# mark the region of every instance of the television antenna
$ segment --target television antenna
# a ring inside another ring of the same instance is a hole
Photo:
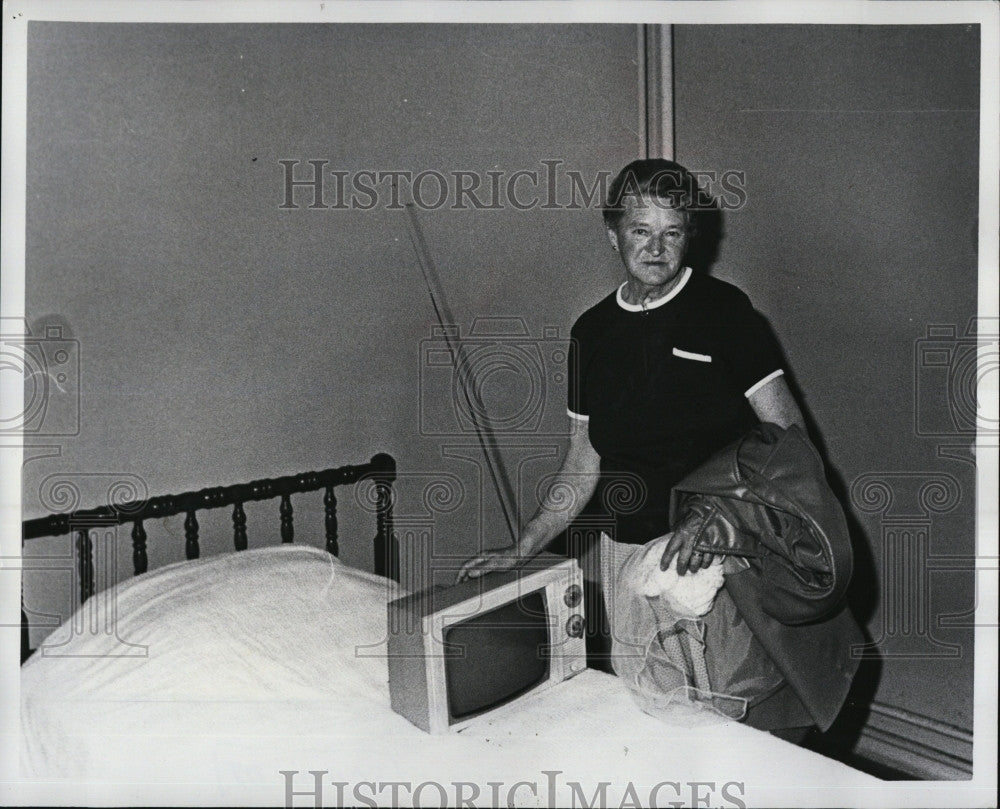
[[[484,457],[512,542],[516,545],[518,538],[516,525],[514,492],[501,457],[494,434],[489,425],[483,422],[481,416],[486,410],[477,386],[472,382],[471,373],[463,373],[459,363],[461,345],[457,344],[452,334],[456,322],[449,309],[436,267],[431,256],[412,202],[407,202],[405,208],[409,236],[438,322],[440,326],[465,399],[479,445]]]

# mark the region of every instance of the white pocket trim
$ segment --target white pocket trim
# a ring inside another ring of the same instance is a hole
[[[672,350],[673,355],[681,358],[710,363],[712,362],[712,357],[708,355],[685,351],[674,347]]]

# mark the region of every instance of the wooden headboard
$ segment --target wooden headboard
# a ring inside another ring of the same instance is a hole
[[[22,543],[35,538],[74,534],[81,604],[94,594],[95,581],[91,530],[130,523],[134,576],[146,573],[148,565],[144,521],[185,513],[185,554],[187,559],[196,559],[200,556],[198,511],[232,506],[234,550],[239,552],[248,548],[244,503],[279,498],[279,528],[282,544],[294,541],[293,509],[290,495],[323,489],[325,548],[333,556],[339,555],[336,486],[351,485],[367,479],[373,482],[376,532],[373,542],[374,572],[399,582],[399,546],[392,527],[392,484],[396,478],[396,463],[390,455],[379,453],[366,464],[345,466],[286,476],[155,497],[146,500],[107,504],[96,508],[77,510],[24,521]],[[30,654],[29,627],[22,599],[22,626],[21,649],[22,663]]]

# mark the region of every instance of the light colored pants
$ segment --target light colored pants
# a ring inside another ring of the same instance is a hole
[[[706,658],[706,625],[703,620],[680,617],[672,612],[663,598],[646,596],[641,591],[645,578],[646,546],[618,543],[602,534],[600,551],[602,587],[611,635],[612,666],[640,707],[646,712],[674,723],[686,724],[716,720],[721,717],[740,720],[746,712],[748,699],[738,696],[715,693]]]

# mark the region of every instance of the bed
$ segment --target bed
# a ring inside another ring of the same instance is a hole
[[[389,709],[385,656],[385,603],[399,595],[399,550],[392,532],[393,459],[381,454],[365,464],[153,499],[141,504],[110,506],[25,522],[25,540],[44,533],[76,533],[82,605],[21,667],[21,768],[26,784],[52,802],[232,805],[461,805],[545,805],[698,804],[726,806],[802,803],[801,790],[822,787],[830,803],[853,804],[877,779],[751,728],[712,716],[692,716],[671,725],[641,712],[613,676],[591,669],[549,690],[529,695],[508,711],[444,736],[429,736]],[[339,561],[335,486],[373,481],[376,524],[373,572],[362,571]],[[94,594],[86,525],[131,523],[136,577]],[[143,520],[167,513],[185,513],[187,560],[146,572]],[[324,489],[326,548],[295,544],[290,494]],[[275,546],[247,550],[241,503],[269,496],[280,500]],[[199,558],[198,509],[232,507],[235,552]],[[81,619],[114,631],[79,632]]]

